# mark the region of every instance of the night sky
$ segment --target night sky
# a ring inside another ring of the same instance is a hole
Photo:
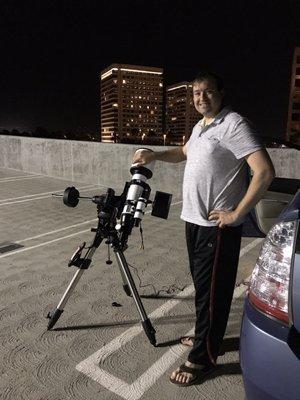
[[[0,0],[0,7],[0,128],[26,130],[41,126],[51,130],[74,130],[84,126],[95,132],[99,132],[100,91],[99,72],[111,63],[122,63],[163,67],[166,85],[186,80],[192,80],[198,70],[205,68],[215,71],[224,77],[228,101],[234,109],[251,119],[263,136],[284,137],[286,124],[293,48],[300,45],[300,1],[285,0],[215,1],[177,1],[135,0],[127,1],[109,0],[88,1],[22,0],[16,1]]]

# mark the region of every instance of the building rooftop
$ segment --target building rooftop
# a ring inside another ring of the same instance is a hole
[[[64,312],[52,331],[47,331],[46,314],[57,305],[76,271],[76,267],[68,268],[66,263],[79,244],[85,241],[89,243],[93,236],[89,228],[96,226],[96,206],[88,201],[80,201],[78,206],[72,209],[63,205],[61,199],[52,197],[51,192],[62,193],[67,186],[75,185],[83,195],[88,196],[106,192],[106,186],[97,185],[30,174],[10,169],[0,169],[0,212],[1,225],[0,238],[0,297],[1,307],[0,352],[2,372],[0,389],[5,398],[38,400],[85,399],[103,399],[116,400],[131,395],[136,399],[170,398],[195,400],[202,396],[222,400],[226,397],[237,400],[243,397],[243,385],[238,363],[238,336],[243,303],[242,297],[235,296],[225,342],[227,353],[220,358],[220,369],[216,376],[197,388],[187,388],[184,394],[168,381],[170,372],[187,358],[187,349],[178,343],[178,339],[193,329],[194,314],[192,281],[188,271],[184,234],[184,224],[179,218],[181,204],[177,201],[171,206],[169,220],[160,220],[146,214],[143,221],[145,251],[140,250],[141,239],[139,229],[134,230],[129,240],[129,247],[125,254],[145,308],[157,332],[158,347],[151,346],[140,326],[140,320],[132,298],[125,295],[118,266],[112,255],[113,265],[107,265],[107,247],[103,243],[94,255],[92,267],[85,271],[67,304]],[[237,286],[250,274],[258,249],[258,245],[241,257]],[[253,239],[243,239],[244,250]]]

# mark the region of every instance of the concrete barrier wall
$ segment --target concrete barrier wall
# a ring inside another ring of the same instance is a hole
[[[123,188],[125,182],[131,178],[129,171],[133,154],[139,145],[116,144],[46,139],[9,136],[0,135],[0,167],[14,169],[30,173],[45,175],[77,182],[97,184],[118,189]],[[185,163],[174,164],[157,162],[151,184],[152,191],[159,190],[172,193],[175,198],[180,198],[184,167]],[[268,150],[275,167],[277,177],[300,178],[300,154],[298,150],[285,148],[281,149],[273,148]],[[169,148],[161,146],[146,146],[157,151]]]
[[[0,135],[0,168],[10,168],[30,173],[45,175],[77,182],[97,184],[121,190],[124,186],[125,182],[131,180],[131,175],[129,171],[132,161],[132,157],[135,151],[140,145],[115,144],[105,143],[32,138],[8,136]],[[172,193],[175,198],[181,197],[181,191],[184,167],[184,163],[176,164],[157,162],[153,177],[150,182],[152,191],[159,190]],[[162,150],[168,148],[161,146],[146,146],[155,150]]]

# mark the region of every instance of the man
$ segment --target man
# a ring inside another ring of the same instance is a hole
[[[204,117],[194,126],[190,139],[184,146],[160,152],[142,152],[132,161],[144,164],[154,159],[174,163],[187,160],[183,184],[183,204],[181,217],[186,223],[186,238],[191,272],[195,287],[195,301],[196,313],[195,336],[191,338],[182,338],[182,344],[192,345],[187,362],[174,371],[170,378],[171,382],[181,386],[188,386],[199,382],[214,369],[227,324],[234,288],[238,263],[243,219],[263,196],[275,175],[272,163],[265,149],[263,149],[252,129],[244,118],[223,105],[224,99],[223,81],[213,73],[203,72],[197,76],[193,83],[193,96],[195,108]],[[254,173],[248,188],[247,163]]]

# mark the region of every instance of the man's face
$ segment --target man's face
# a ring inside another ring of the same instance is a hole
[[[218,113],[221,107],[222,100],[224,96],[223,92],[219,92],[215,83],[214,80],[202,80],[204,81],[194,83],[193,88],[193,98],[195,107],[197,111],[205,117],[215,117]]]

